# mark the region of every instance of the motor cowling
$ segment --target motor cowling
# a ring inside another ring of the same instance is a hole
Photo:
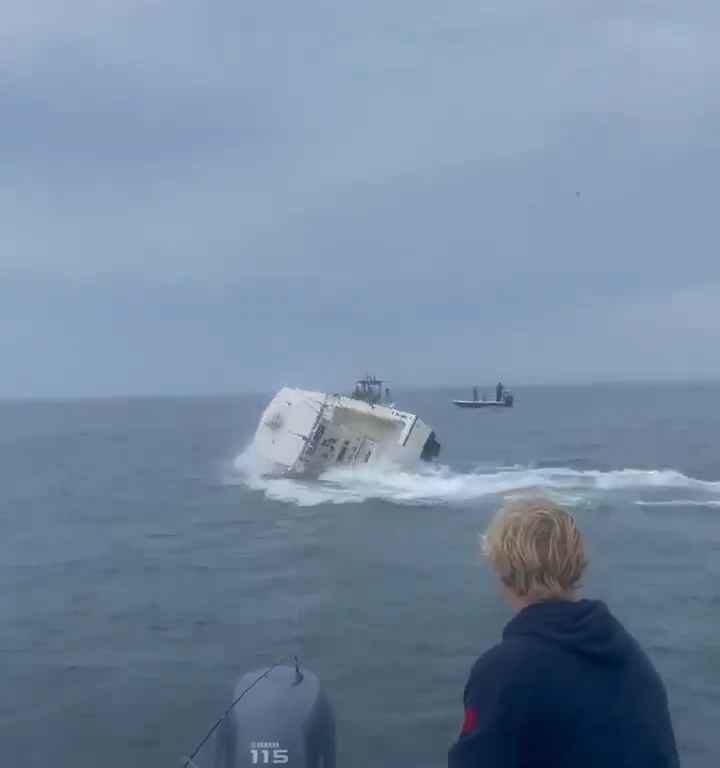
[[[256,768],[260,766],[286,766],[290,768],[335,768],[335,719],[330,703],[317,676],[311,670],[279,665],[265,675],[263,670],[247,673],[237,682],[233,700],[252,685],[228,714],[217,734],[215,768]]]

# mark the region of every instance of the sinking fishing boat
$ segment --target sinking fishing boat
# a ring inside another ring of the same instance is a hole
[[[431,427],[414,414],[397,409],[389,400],[389,390],[383,391],[383,381],[368,376],[358,381],[351,395],[332,394],[289,388],[282,388],[267,406],[260,419],[254,438],[254,448],[265,475],[316,476],[333,467],[349,467],[383,463],[410,467],[419,460],[430,461],[439,454],[440,446]]]

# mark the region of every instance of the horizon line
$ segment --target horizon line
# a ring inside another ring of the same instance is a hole
[[[0,396],[0,405],[19,404],[54,404],[88,402],[104,402],[146,400],[212,400],[247,397],[265,397],[272,393],[273,389],[266,389],[213,391],[203,392],[173,392],[159,393],[155,392],[61,395]],[[527,382],[508,385],[510,389],[557,388],[563,387],[584,388],[603,386],[644,385],[720,384],[720,375],[712,376],[654,378],[650,377],[633,377],[579,380],[548,380],[529,383]],[[392,387],[402,392],[416,392],[432,390],[455,390],[475,386],[492,386],[488,383],[479,385],[471,384],[402,384]]]

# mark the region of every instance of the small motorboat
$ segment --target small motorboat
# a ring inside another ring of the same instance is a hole
[[[514,396],[510,390],[506,390],[502,384],[498,384],[496,391],[496,398],[493,400],[479,397],[478,387],[473,388],[473,400],[453,400],[452,403],[458,407],[463,408],[506,408],[513,407],[514,401]]]

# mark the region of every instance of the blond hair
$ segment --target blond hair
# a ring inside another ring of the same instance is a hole
[[[580,586],[580,580],[587,565],[582,538],[572,515],[561,506],[545,498],[539,497],[514,501],[502,507],[496,515],[483,538],[483,553],[492,564],[503,584],[517,596],[534,601],[564,597]]]

